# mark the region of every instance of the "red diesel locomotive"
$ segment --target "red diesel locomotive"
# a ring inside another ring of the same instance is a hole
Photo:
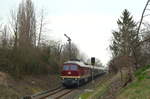
[[[61,73],[62,83],[63,85],[67,87],[72,86],[78,86],[88,81],[92,78],[91,75],[93,70],[93,77],[94,77],[103,73],[104,73],[104,69],[102,67],[98,67],[84,64],[84,63],[78,60],[74,60],[72,61],[68,61],[63,64],[63,68]]]

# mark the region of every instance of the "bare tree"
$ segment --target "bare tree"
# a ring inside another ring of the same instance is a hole
[[[9,40],[8,29],[6,25],[5,25],[1,31],[2,35],[1,36],[1,41],[2,47],[3,49],[7,49],[8,47]]]
[[[35,15],[34,6],[32,2],[30,1],[32,0],[26,0],[24,4],[23,0],[22,2],[19,6],[19,9],[17,14],[18,28],[17,27],[19,35],[18,34],[19,38],[18,36],[19,43],[19,46],[36,46],[36,19]]]
[[[121,76],[121,80],[124,80],[122,79],[124,74],[122,73],[125,73],[128,78],[128,80],[132,80],[133,78],[133,74],[135,62],[135,59],[133,57],[129,56],[120,56],[113,58],[109,63],[109,72],[114,73],[120,72]]]
[[[38,42],[38,46],[40,46],[41,42],[41,38],[43,30],[44,24],[45,26],[44,19],[44,10],[42,8],[40,16],[40,21],[39,26],[40,24],[39,31]]]
[[[137,29],[137,37],[139,37],[139,33],[140,29],[144,16],[146,10],[148,5],[149,5],[150,0],[148,0],[146,3],[141,16],[140,22]]]
[[[150,53],[150,49],[149,51],[150,47],[150,40],[148,40],[150,37],[150,24],[149,23],[145,23],[144,28],[141,29],[142,39],[142,41],[144,41],[146,42],[144,42],[140,45],[141,49],[141,53],[140,60],[141,65],[144,65],[142,66],[149,64],[150,64],[150,59],[149,61]],[[146,39],[147,41],[145,41]]]
[[[15,50],[17,48],[18,44],[18,36],[19,38],[18,29],[18,22],[19,24],[17,17],[18,19],[17,14],[14,10],[11,10],[11,15],[9,20],[10,22],[10,30],[12,35],[13,33],[14,44],[13,48],[14,47]]]
[[[142,49],[140,48],[143,43],[149,41],[150,41],[150,38],[146,38],[148,39],[141,40],[140,42],[136,42],[136,47],[135,45],[132,49],[133,55],[135,59],[135,64],[136,70],[138,68],[140,63],[138,62],[140,57],[138,57],[142,55],[140,55],[140,51],[138,51]],[[144,17],[148,15],[144,15],[146,10],[147,10],[147,8],[149,4],[150,0],[147,0],[147,1],[143,10],[139,24],[137,28],[136,38],[139,39],[140,38],[140,34],[139,36],[140,33],[140,30]]]
[[[79,56],[79,50],[75,44],[71,43],[71,59],[77,59]],[[69,51],[70,49],[69,44],[65,44],[67,45],[64,45],[63,50],[63,55],[66,60],[69,60]]]

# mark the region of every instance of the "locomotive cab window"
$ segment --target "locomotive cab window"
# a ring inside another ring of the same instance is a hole
[[[69,66],[65,65],[63,66],[63,70],[69,70]]]
[[[77,70],[78,69],[77,65],[71,65],[70,68],[72,70]]]

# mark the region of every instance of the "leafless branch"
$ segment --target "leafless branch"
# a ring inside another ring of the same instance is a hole
[[[148,0],[146,4],[142,13],[139,25],[137,29],[137,36],[138,38],[139,31],[144,17],[144,14],[150,1],[150,0]]]

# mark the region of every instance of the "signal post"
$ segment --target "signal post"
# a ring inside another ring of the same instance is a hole
[[[95,61],[95,57],[91,57],[91,62],[92,68],[91,72],[92,82],[94,85],[94,69]]]

